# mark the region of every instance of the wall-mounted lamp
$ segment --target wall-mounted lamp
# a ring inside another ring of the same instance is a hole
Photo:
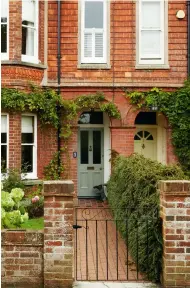
[[[178,10],[176,14],[176,17],[179,19],[184,19],[185,15],[185,12],[182,10]]]

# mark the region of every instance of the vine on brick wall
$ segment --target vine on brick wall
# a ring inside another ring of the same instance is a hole
[[[33,112],[38,114],[42,125],[50,124],[57,129],[60,123],[61,129],[60,137],[64,140],[62,145],[61,152],[66,155],[66,163],[62,163],[60,168],[56,166],[56,159],[61,155],[56,153],[55,154],[50,162],[44,169],[44,175],[49,179],[58,179],[59,171],[61,172],[65,171],[64,177],[66,178],[69,176],[66,172],[70,171],[69,167],[70,163],[70,159],[68,151],[68,142],[70,137],[72,133],[72,127],[74,119],[78,118],[78,114],[81,110],[88,109],[98,109],[103,112],[107,113],[109,117],[120,119],[120,115],[119,111],[117,107],[114,103],[110,102],[106,102],[105,96],[102,92],[98,92],[93,94],[83,95],[78,97],[74,100],[65,100],[53,90],[49,89],[44,89],[31,85],[28,93],[17,89],[7,88],[2,88],[1,95],[1,102],[2,108],[10,112],[27,112],[25,111]],[[57,107],[59,107],[60,114],[59,116]],[[59,122],[61,118],[61,123]]]
[[[131,93],[126,91],[126,97],[130,97],[130,103],[134,105],[139,109],[144,109],[146,110],[155,107],[167,117],[172,129],[172,143],[174,147],[176,155],[177,155],[180,162],[186,173],[190,174],[190,111],[190,80],[186,80],[183,87],[178,89],[174,92],[167,92],[157,88],[154,88],[149,91],[143,92],[133,92]]]

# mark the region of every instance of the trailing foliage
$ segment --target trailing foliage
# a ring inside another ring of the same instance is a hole
[[[44,173],[45,179],[50,180],[59,180],[60,178],[60,174],[63,173],[64,169],[64,166],[60,163],[59,167],[58,165],[58,161],[59,153],[57,152],[55,153],[54,154],[53,159],[50,161],[48,165],[44,167]]]
[[[50,124],[56,128],[60,127],[60,137],[64,139],[62,149],[62,153],[65,153],[66,159],[65,163],[58,168],[56,163],[56,159],[62,159],[60,154],[55,154],[53,158],[50,162],[45,168],[45,174],[47,179],[58,179],[60,171],[61,173],[64,165],[65,177],[68,177],[67,173],[69,169],[70,158],[68,152],[68,142],[70,137],[72,133],[72,125],[74,120],[78,115],[79,111],[86,109],[99,109],[99,110],[107,113],[111,117],[116,118],[120,118],[120,114],[118,109],[115,104],[110,102],[106,103],[105,97],[103,93],[99,92],[93,94],[83,95],[78,97],[74,100],[65,100],[53,90],[49,89],[44,89],[33,86],[30,86],[30,90],[28,93],[23,91],[19,91],[18,89],[2,88],[1,101],[2,108],[14,112],[23,112],[27,111],[34,112],[38,114],[42,125],[46,124]]]
[[[122,221],[117,221],[120,232],[125,240],[128,232],[128,243],[129,253],[138,265],[139,270],[146,273],[148,280],[159,281],[159,275],[161,271],[162,251],[162,239],[161,224],[159,216],[157,212],[159,209],[159,196],[157,192],[157,184],[159,180],[174,179],[184,179],[185,177],[184,173],[179,166],[166,166],[159,163],[143,157],[142,155],[135,154],[128,157],[120,156],[115,159],[113,172],[107,186],[108,192],[108,198],[109,204],[113,212],[115,219],[124,220]],[[137,246],[139,251],[137,262]],[[127,220],[128,230],[126,224],[126,218]]]
[[[190,80],[185,82],[184,87],[178,89],[174,92],[167,92],[157,88],[154,88],[149,91],[143,92],[138,92],[126,93],[126,97],[129,97],[131,104],[135,104],[139,109],[148,109],[154,106],[157,106],[158,110],[164,114],[167,117],[172,128],[172,142],[174,146],[175,152],[178,157],[181,164],[184,169],[184,171],[190,174],[190,120]]]

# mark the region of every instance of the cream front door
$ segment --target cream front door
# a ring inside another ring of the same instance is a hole
[[[144,157],[149,158],[153,160],[157,160],[157,129],[151,128],[138,128],[136,131],[136,133],[134,139],[134,152],[137,153],[142,154]]]

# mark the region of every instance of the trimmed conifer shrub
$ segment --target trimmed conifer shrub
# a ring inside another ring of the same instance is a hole
[[[115,159],[113,171],[107,186],[108,192],[108,198],[109,204],[113,212],[115,219],[124,220],[117,222],[119,230],[123,238],[128,240],[128,247],[130,255],[138,267],[138,269],[146,275],[146,279],[158,282],[160,277],[162,262],[162,229],[161,220],[159,216],[159,193],[157,189],[157,184],[159,180],[181,180],[186,178],[181,168],[176,165],[171,165],[167,166],[155,161],[145,158],[142,155],[134,154],[129,157],[119,156]]]

